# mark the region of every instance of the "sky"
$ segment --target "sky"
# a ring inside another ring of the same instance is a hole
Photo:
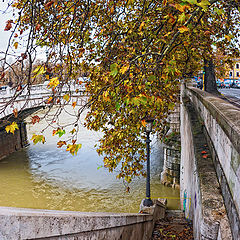
[[[0,52],[2,52],[6,51],[8,44],[9,38],[11,34],[11,30],[9,31],[4,31],[6,24],[7,20],[13,19],[13,13],[10,8],[7,12],[6,10],[8,5],[9,0],[5,0],[2,2],[3,0],[0,0]],[[47,59],[46,58],[46,55],[44,50],[41,51],[39,48],[38,57],[36,58],[43,60]],[[24,52],[24,50],[23,48],[21,49],[19,44],[19,49],[16,51],[19,53]],[[0,56],[1,58],[1,53]]]
[[[6,10],[7,6],[7,0],[4,1],[6,2],[2,2],[2,0],[0,0],[1,1],[0,4],[0,51],[2,51],[6,50],[7,44],[8,44],[8,40],[10,36],[11,33],[8,31],[4,31],[4,30],[6,23],[7,20],[12,18],[12,12],[8,11],[6,14],[2,13]]]

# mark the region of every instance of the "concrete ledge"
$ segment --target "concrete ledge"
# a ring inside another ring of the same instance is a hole
[[[191,87],[187,87],[186,91],[190,91],[186,95],[192,94],[199,99],[204,106],[209,110],[211,114],[216,120],[230,140],[240,155],[240,109],[232,104],[222,99],[217,96],[203,91],[197,88]]]
[[[226,212],[223,199],[221,195],[220,188],[213,163],[202,129],[202,125],[199,121],[192,103],[189,99],[186,98],[182,107],[181,115],[182,115],[181,129],[182,139],[182,150],[181,163],[182,167],[181,188],[181,197],[190,199],[189,204],[185,204],[185,213],[193,219],[194,233],[194,239],[232,239],[232,237],[229,222]],[[203,157],[202,151],[208,154]]]
[[[164,217],[163,210],[165,215],[165,208],[160,204],[155,204],[152,210],[151,214],[105,213],[93,213],[66,211],[40,210],[17,208],[0,207],[0,240],[19,239],[76,239],[76,237],[82,239],[107,239],[111,240],[116,239],[129,239],[136,240],[149,239],[151,236],[155,221],[160,218]]]

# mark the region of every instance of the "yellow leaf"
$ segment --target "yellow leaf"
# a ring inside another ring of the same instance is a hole
[[[35,144],[39,142],[42,142],[44,145],[45,141],[45,137],[43,135],[39,135],[33,134],[32,138],[30,139],[33,140],[34,145]]]
[[[14,48],[17,49],[18,47],[18,42],[15,42],[14,44]]]
[[[18,129],[19,129],[17,123],[16,122],[12,122],[12,124],[7,126],[6,127],[5,129],[7,133],[10,132],[13,134],[14,134],[15,130]]]
[[[180,33],[183,33],[190,30],[185,26],[183,26],[179,28],[178,29]]]
[[[63,97],[63,99],[67,101],[68,102],[70,98],[69,94],[65,94]]]
[[[140,25],[139,30],[140,32],[145,24],[145,22],[142,22]]]
[[[120,73],[123,74],[129,69],[129,64],[126,64],[128,65],[124,65],[120,70]]]
[[[57,77],[50,79],[50,82],[48,84],[48,88],[54,88],[59,85],[59,82],[58,77]]]
[[[46,71],[44,67],[40,65],[41,66],[36,67],[36,68],[33,72],[35,75],[36,73],[36,77],[37,76],[46,72]]]

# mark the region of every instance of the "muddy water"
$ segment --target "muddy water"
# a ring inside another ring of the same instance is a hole
[[[49,209],[64,210],[100,212],[106,211],[111,212],[138,212],[140,203],[145,194],[145,178],[136,178],[130,185],[130,193],[125,192],[125,187],[122,181],[116,179],[117,173],[110,173],[103,167],[99,168],[102,164],[102,158],[97,155],[94,146],[100,137],[99,133],[89,131],[83,127],[81,123],[78,141],[82,143],[82,147],[77,156],[72,156],[63,149],[58,149],[55,144],[59,136],[51,136],[51,131],[45,131],[47,143],[34,145],[32,143],[25,149],[15,153],[0,161],[0,206],[19,207],[41,209]],[[151,160],[151,193],[153,198],[164,197],[170,198],[168,201],[169,208],[175,209],[179,207],[179,200],[171,200],[179,197],[179,191],[164,186],[159,183],[159,177],[162,165],[162,149],[160,144],[154,139],[151,144],[152,145]],[[38,133],[47,123],[43,121],[38,124],[27,126],[28,133],[30,140],[32,133]],[[63,119],[68,124],[71,120],[71,116],[64,114]]]

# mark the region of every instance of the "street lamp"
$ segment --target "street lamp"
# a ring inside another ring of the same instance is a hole
[[[145,130],[147,135],[146,141],[147,157],[147,169],[146,186],[146,197],[143,202],[143,206],[145,206],[149,207],[153,205],[153,203],[150,196],[150,142],[151,142],[150,138],[150,134],[152,131],[152,127],[154,119],[150,118],[145,118],[146,124]]]

